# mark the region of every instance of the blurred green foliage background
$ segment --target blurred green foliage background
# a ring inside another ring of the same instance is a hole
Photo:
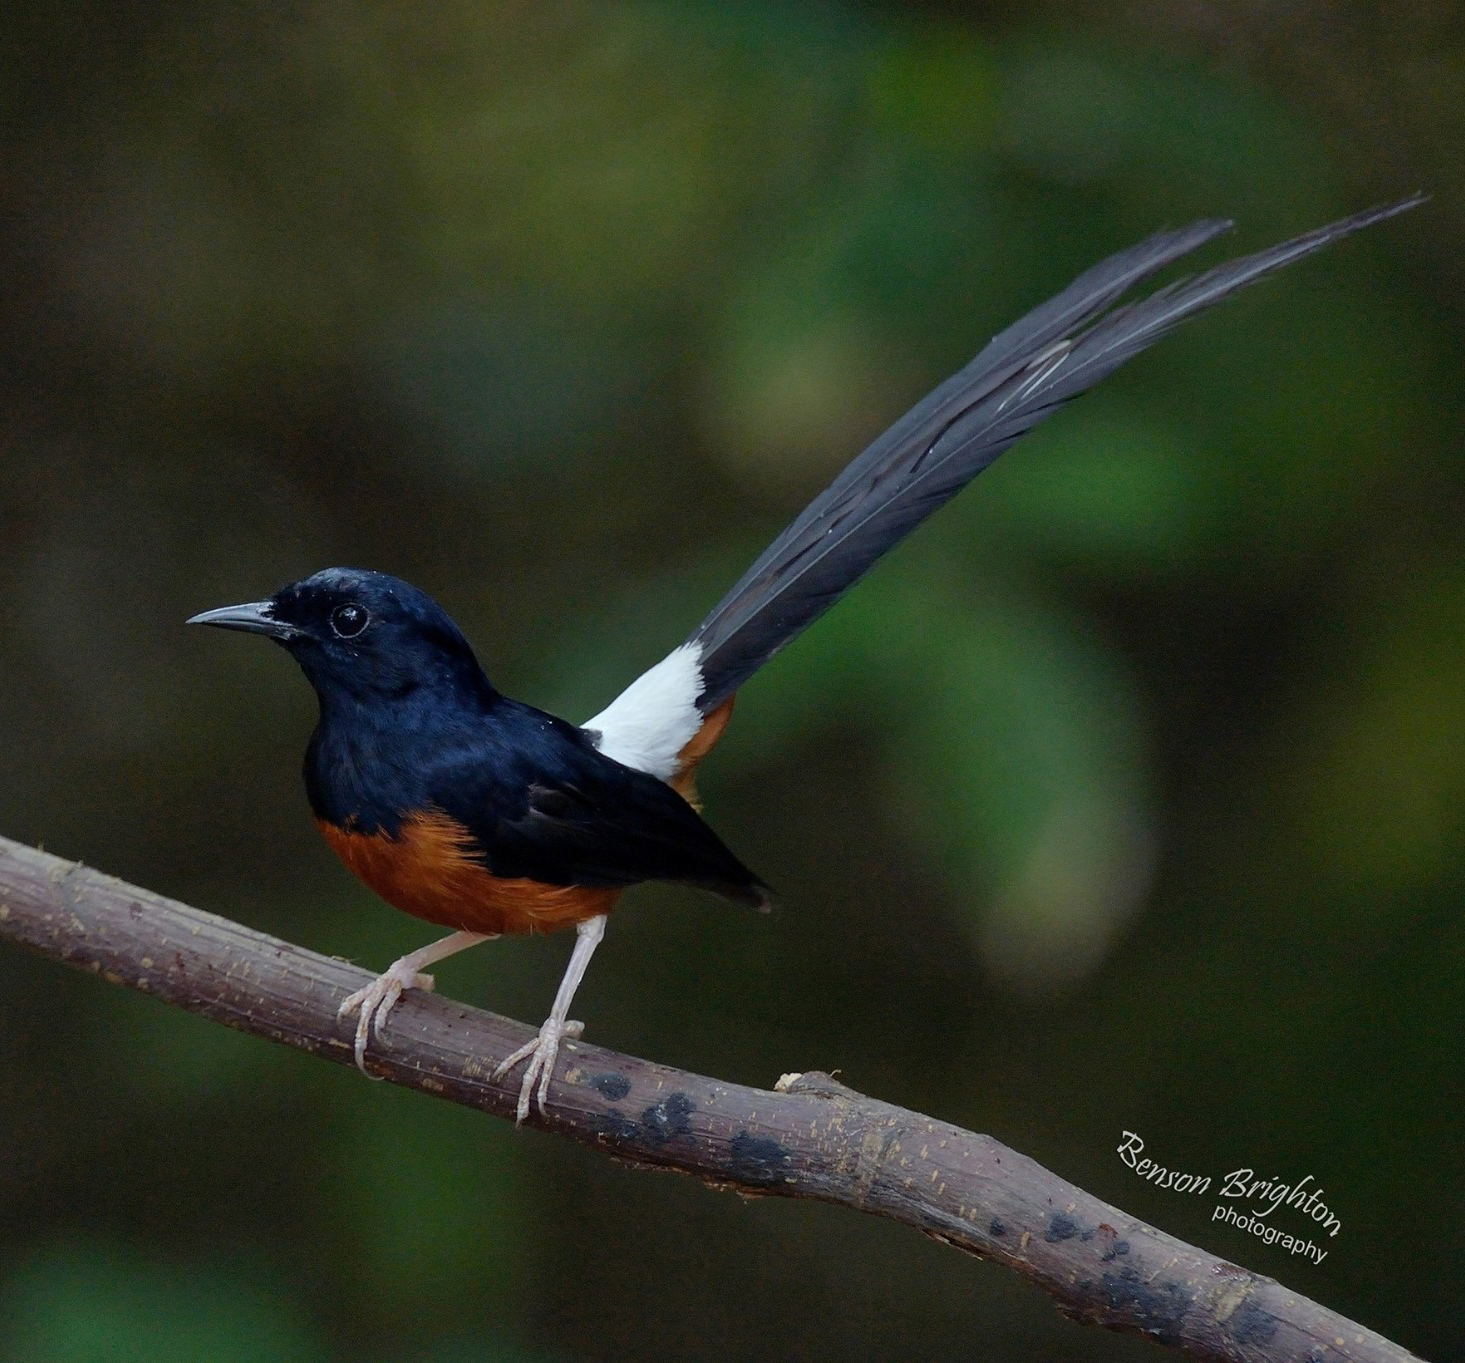
[[[9,13],[0,36],[0,612],[0,831],[376,968],[430,935],[372,899],[317,844],[297,777],[314,701],[286,657],[255,644],[181,629],[182,618],[338,562],[402,573],[449,606],[503,689],[581,719],[685,634],[752,555],[867,440],[1002,326],[1105,253],[1196,215],[1235,215],[1242,251],[1423,186],[1431,205],[1330,251],[1184,330],[1024,442],[750,687],[703,783],[713,821],[783,898],[767,921],[675,892],[638,892],[620,911],[577,1004],[592,1040],[749,1083],[834,1066],[856,1087],[998,1136],[1104,1197],[1440,1358],[1465,1356],[1462,813],[1465,808],[1465,484],[1460,460],[1465,19],[1457,5],[1118,1],[1097,19],[1060,4],[308,2],[294,6],[59,4]],[[1027,1284],[893,1227],[810,1205],[744,1202],[403,1093],[8,951],[0,952],[0,1355],[6,1362],[874,1358],[1147,1359],[1148,1345],[1070,1326]],[[1126,1128],[1173,1168],[1315,1178],[1343,1227],[1316,1268],[1208,1220],[1212,1205],[1145,1185],[1114,1154]],[[444,993],[538,1022],[569,948],[560,940],[496,943],[439,970]]]

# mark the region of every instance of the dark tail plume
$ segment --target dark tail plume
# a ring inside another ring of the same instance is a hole
[[[867,448],[782,532],[700,625],[690,640],[700,646],[704,689],[697,706],[705,715],[721,703],[770,657],[828,609],[885,553],[1037,424],[1191,316],[1340,238],[1417,206],[1426,196],[1419,195],[1366,211],[1175,283],[1135,303],[1113,307],[1128,290],[1231,227],[1225,220],[1204,220],[1178,230],[1160,233],[1092,267],[1056,296],[995,337],[974,360],[928,395]]]

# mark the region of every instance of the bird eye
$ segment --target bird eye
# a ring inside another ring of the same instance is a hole
[[[339,638],[349,639],[360,635],[369,623],[369,614],[365,608],[355,603],[348,603],[334,609],[329,618],[332,630]]]

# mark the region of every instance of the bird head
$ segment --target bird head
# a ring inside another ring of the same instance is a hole
[[[365,570],[332,567],[282,588],[266,600],[220,608],[196,615],[187,622],[264,635],[282,645],[294,656],[326,708],[339,699],[365,703],[396,700],[423,690],[484,698],[494,694],[464,636],[444,610],[426,594],[399,578]]]

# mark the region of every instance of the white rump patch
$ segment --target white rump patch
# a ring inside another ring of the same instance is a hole
[[[682,645],[634,681],[609,706],[582,726],[598,733],[598,750],[615,761],[667,781],[676,774],[678,754],[698,731],[704,719],[695,704],[703,689],[700,645],[694,642]]]

